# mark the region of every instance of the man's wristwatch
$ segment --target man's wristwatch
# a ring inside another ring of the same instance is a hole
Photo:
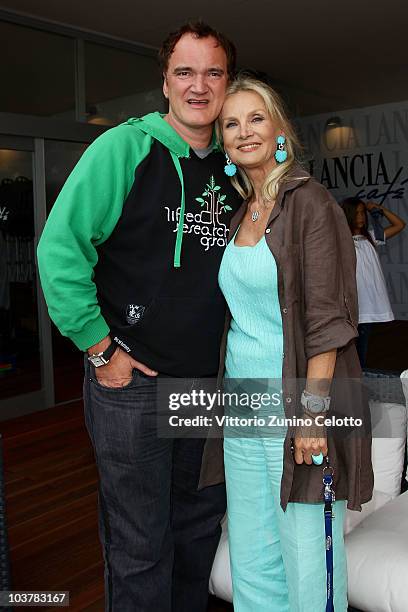
[[[88,360],[93,366],[97,368],[108,364],[113,355],[115,351],[118,347],[116,343],[112,342],[105,351],[98,353],[88,355]]]
[[[328,396],[324,397],[316,395],[304,390],[301,396],[301,404],[305,412],[311,415],[316,415],[320,413],[328,412],[330,405],[330,397]]]

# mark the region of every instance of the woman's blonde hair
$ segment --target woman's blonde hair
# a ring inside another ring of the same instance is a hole
[[[265,200],[275,200],[277,195],[280,184],[286,179],[289,171],[296,160],[296,153],[300,148],[300,143],[293,127],[286,113],[283,102],[279,94],[268,85],[263,82],[248,75],[243,74],[238,76],[228,87],[226,93],[226,97],[242,91],[248,91],[257,93],[263,100],[267,111],[271,119],[279,124],[286,137],[285,147],[288,155],[286,161],[282,163],[278,163],[266,178],[262,187],[262,198]],[[243,168],[238,167],[238,173],[231,179],[233,185],[239,193],[245,199],[250,199],[254,193],[253,185]],[[222,133],[221,114],[216,123],[216,133],[219,144],[223,147]]]

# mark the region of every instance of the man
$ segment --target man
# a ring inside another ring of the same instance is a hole
[[[235,70],[235,48],[225,37],[201,22],[184,26],[166,39],[159,53],[164,77],[163,91],[169,102],[169,113],[163,117],[155,112],[107,131],[89,147],[67,181],[49,217],[38,250],[40,274],[51,316],[63,334],[69,336],[81,350],[87,351],[84,394],[86,424],[93,443],[100,478],[99,499],[101,537],[105,561],[106,611],[123,612],[205,612],[207,605],[209,576],[220,533],[219,523],[225,511],[225,490],[222,484],[198,490],[204,439],[161,439],[156,432],[156,410],[157,388],[161,376],[180,378],[212,377],[217,373],[219,345],[224,324],[225,306],[217,284],[218,269],[226,241],[230,217],[238,205],[237,196],[223,170],[225,159],[213,140],[213,124],[220,111],[229,79]]]

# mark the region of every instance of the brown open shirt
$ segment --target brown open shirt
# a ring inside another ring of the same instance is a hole
[[[370,422],[367,402],[358,383],[361,373],[354,340],[357,335],[358,310],[355,274],[355,248],[344,213],[327,190],[297,164],[292,169],[286,181],[282,183],[266,229],[266,241],[276,261],[278,272],[278,292],[282,318],[284,345],[284,357],[282,367],[283,393],[286,417],[292,417],[299,412],[299,385],[296,380],[306,378],[308,358],[337,348],[337,356],[334,377],[336,385],[341,382],[337,409],[332,399],[330,411],[363,418],[366,429],[365,435],[328,436],[329,458],[334,471],[334,483],[337,499],[346,499],[350,509],[361,510],[361,504],[371,500],[373,485]],[[284,446],[284,464],[281,485],[281,505],[284,510],[288,502],[303,502],[314,503],[322,501],[322,467],[294,464],[289,442],[294,430],[288,430]],[[224,481],[223,452],[223,441],[216,430],[212,429],[206,442],[203,457],[199,488],[216,484]],[[228,314],[220,352],[219,383],[222,379],[230,316]],[[233,237],[246,211],[245,201],[231,221],[229,236]]]

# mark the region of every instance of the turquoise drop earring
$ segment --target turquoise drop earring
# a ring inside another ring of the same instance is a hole
[[[277,148],[275,154],[275,158],[278,163],[282,163],[286,161],[287,157],[287,152],[285,148],[286,139],[284,135],[280,135],[276,138]]]
[[[231,177],[235,175],[237,171],[237,167],[236,166],[230,159],[228,155],[229,154],[225,154],[227,164],[224,167],[224,171],[227,176]]]

